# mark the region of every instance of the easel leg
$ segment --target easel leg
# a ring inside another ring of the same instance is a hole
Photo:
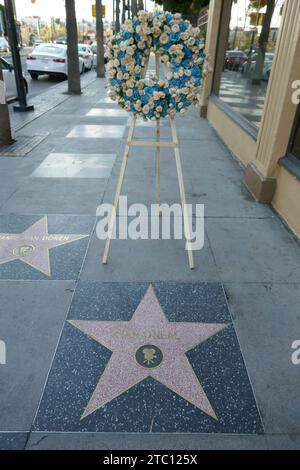
[[[161,183],[160,172],[160,162],[161,152],[160,147],[157,147],[156,156],[156,162],[157,182],[157,199],[158,211],[160,212],[161,199],[160,192]],[[160,122],[161,121],[157,120],[156,133],[156,141],[159,142],[160,142]]]
[[[125,149],[121,168],[118,182],[114,201],[114,205],[110,221],[108,230],[108,234],[105,245],[103,257],[103,264],[107,264],[110,246],[116,219],[116,213],[118,208],[121,192],[128,160],[130,149],[130,145],[129,145],[132,140],[134,132],[136,121],[136,116],[133,116],[132,119],[128,135],[127,143]]]
[[[193,251],[191,245],[191,234],[190,230],[189,217],[186,205],[186,198],[183,178],[181,162],[179,148],[177,133],[175,120],[174,118],[170,118],[171,127],[172,131],[173,141],[176,145],[174,149],[176,165],[180,192],[182,208],[183,209],[184,223],[185,236],[187,243],[187,248],[190,268],[194,269],[195,265],[194,264],[194,260]]]

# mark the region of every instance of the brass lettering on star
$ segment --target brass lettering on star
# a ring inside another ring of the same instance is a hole
[[[145,340],[149,341],[150,340],[163,340],[170,341],[175,340],[173,341],[179,340],[175,332],[166,332],[162,330],[157,329],[149,330],[142,332],[132,329],[122,329],[117,331],[113,334],[113,338],[118,338],[128,340],[135,340],[139,339],[143,341]]]
[[[66,235],[46,235],[42,237],[38,236],[24,236],[22,237],[22,241],[32,242],[37,241],[35,242],[42,241],[52,241],[67,242],[70,240],[70,236]],[[14,235],[0,235],[0,241],[3,240],[19,240],[20,236],[18,234]]]

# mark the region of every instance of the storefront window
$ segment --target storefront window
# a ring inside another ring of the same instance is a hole
[[[300,108],[299,110],[296,124],[295,133],[293,137],[291,152],[292,154],[293,155],[300,160]]]
[[[274,54],[280,27],[284,0],[232,0],[231,14],[226,27],[227,33],[222,36],[224,44],[220,44],[219,51],[222,55],[219,59],[219,73],[215,75],[214,92],[235,111],[244,117],[256,127],[260,126],[268,84],[274,60]]]

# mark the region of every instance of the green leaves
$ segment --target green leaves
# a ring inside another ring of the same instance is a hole
[[[201,9],[209,4],[209,0],[181,0],[179,3],[178,0],[156,0],[156,4],[157,3],[164,6],[165,11],[169,11],[173,13],[180,12],[178,13],[189,14],[198,15]]]

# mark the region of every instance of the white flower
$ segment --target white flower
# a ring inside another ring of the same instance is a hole
[[[108,74],[109,78],[112,79],[115,77],[116,73],[117,72],[113,69],[109,71]]]
[[[143,112],[146,116],[150,111],[150,107],[147,105],[145,105],[142,109]]]
[[[164,44],[168,44],[169,40],[169,38],[168,34],[164,33],[160,36],[160,43],[166,45]]]
[[[183,31],[180,35],[180,38],[184,41],[188,40],[189,38],[189,34],[186,30],[184,33]]]
[[[174,24],[172,27],[172,31],[175,33],[178,33],[180,30],[180,28],[178,24]]]
[[[128,47],[126,50],[126,53],[131,56],[135,55],[134,54],[134,49],[132,47]]]
[[[128,89],[126,92],[126,96],[128,97],[132,97],[133,95],[133,90],[132,89]]]

